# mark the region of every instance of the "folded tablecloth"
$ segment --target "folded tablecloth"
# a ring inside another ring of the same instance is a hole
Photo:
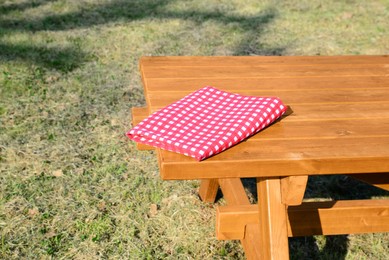
[[[152,114],[130,130],[126,135],[131,139],[137,142],[193,157],[199,161],[221,152],[265,128],[284,114],[287,108],[279,98],[271,97],[265,97],[245,96],[219,90],[213,87],[208,86],[201,89],[186,96],[180,100]]]

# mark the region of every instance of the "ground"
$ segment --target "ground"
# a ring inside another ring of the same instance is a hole
[[[8,259],[61,258],[87,259],[106,258],[149,259],[243,259],[243,250],[238,242],[214,240],[214,205],[201,203],[197,197],[198,181],[169,182],[160,180],[154,152],[137,150],[124,134],[131,126],[130,107],[145,105],[138,66],[140,56],[159,55],[330,55],[389,54],[389,0],[359,1],[315,1],[195,0],[13,0],[0,0],[0,258]],[[291,259],[389,259],[389,234],[384,234],[325,237],[321,236],[290,239]],[[380,197],[389,195],[374,189],[365,189],[345,177],[311,178],[306,198],[325,199],[343,197]]]

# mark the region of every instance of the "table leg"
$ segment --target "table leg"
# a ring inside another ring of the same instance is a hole
[[[250,203],[246,194],[240,178],[230,178],[226,179],[205,179],[201,180],[199,191],[199,195],[202,201],[207,202],[211,202],[211,203],[215,202],[215,201],[219,187],[219,185],[222,190],[223,195],[229,204],[237,205],[242,204],[250,204]]]
[[[260,258],[268,260],[271,259],[289,259],[289,250],[287,228],[287,210],[286,205],[282,203],[280,178],[257,178],[258,205],[259,209],[259,227],[260,225],[259,238]]]
[[[219,179],[219,184],[222,191],[223,196],[227,202],[228,205],[250,205],[250,202],[245,191],[244,187],[240,178],[230,178],[226,179]]]
[[[215,201],[219,187],[219,184],[217,179],[202,179],[201,182],[199,190],[199,195],[202,201],[204,202],[208,202],[212,203],[215,202]]]
[[[231,178],[227,179],[219,179],[219,183],[224,197],[228,205],[250,205],[250,202],[245,192],[244,187],[240,178]],[[259,259],[260,255],[260,249],[256,243],[259,239],[259,226],[256,224],[248,224],[245,229],[245,233],[244,238],[240,240],[248,260],[254,260]]]

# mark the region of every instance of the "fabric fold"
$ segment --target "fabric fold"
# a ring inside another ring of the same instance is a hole
[[[197,160],[200,161],[219,153],[260,131],[272,123],[285,113],[287,108],[278,97],[266,97],[244,96],[219,90],[213,87],[207,86],[188,95],[176,102],[152,114],[130,130],[126,135],[133,141],[193,157]]]

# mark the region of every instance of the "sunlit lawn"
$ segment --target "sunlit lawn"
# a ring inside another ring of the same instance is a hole
[[[114,258],[135,259],[237,259],[245,257],[239,242],[233,241],[216,241],[214,233],[214,205],[202,203],[197,196],[198,181],[164,182],[160,180],[154,152],[140,152],[123,134],[131,127],[130,107],[144,105],[143,93],[138,67],[139,57],[146,55],[330,55],[389,54],[389,1],[317,1],[193,0],[53,0],[15,1],[0,0],[0,259],[70,258],[79,259]],[[290,239],[291,258],[299,259],[389,259],[389,233],[327,237],[320,236]],[[350,198],[388,196],[388,193],[368,189],[344,177],[329,178],[317,177],[310,180],[307,196],[322,199],[346,197]]]

